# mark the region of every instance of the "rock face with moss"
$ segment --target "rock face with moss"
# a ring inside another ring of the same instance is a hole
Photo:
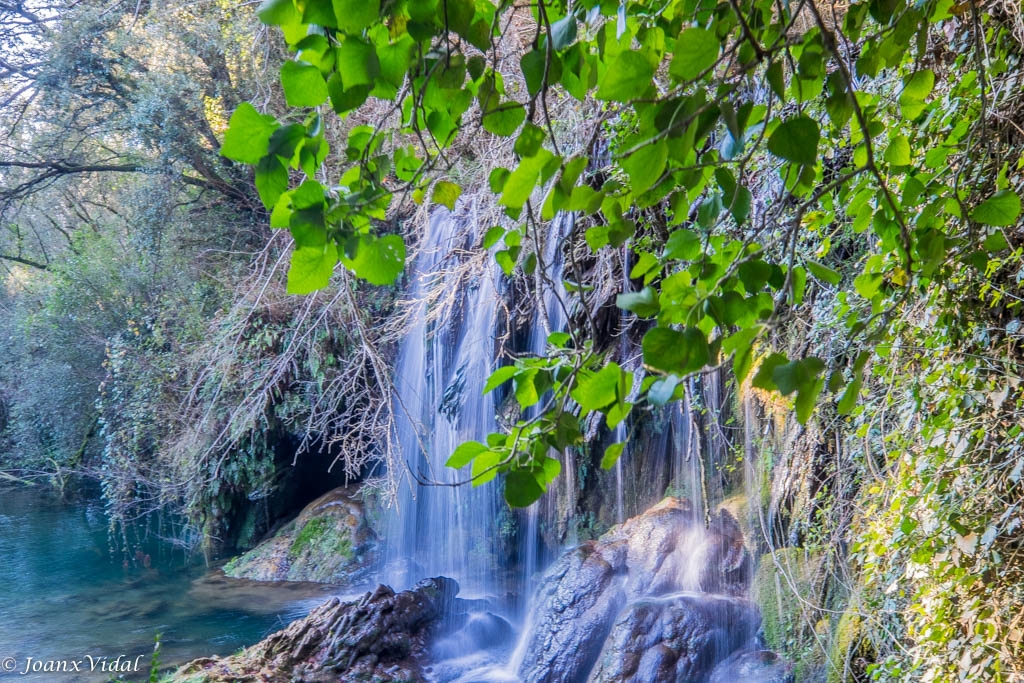
[[[440,577],[421,581],[410,590],[396,593],[383,584],[352,603],[332,598],[302,619],[233,656],[195,660],[176,671],[169,679],[174,683],[225,683],[239,681],[258,681],[269,683],[347,681],[420,683],[423,679],[422,668],[428,642],[457,603],[458,583],[451,579]]]
[[[291,522],[286,525],[272,537],[225,565],[224,571],[228,576],[261,581],[305,581],[349,585],[355,585],[368,581],[368,571],[376,559],[377,539],[366,521],[364,504],[353,489],[338,488],[322,496],[310,504]]]

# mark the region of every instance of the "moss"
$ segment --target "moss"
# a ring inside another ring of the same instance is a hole
[[[248,507],[245,512],[240,530],[239,530],[236,541],[237,546],[241,548],[246,548],[252,546],[256,540],[257,524],[257,518],[258,516],[256,507]]]
[[[313,553],[320,556],[329,555],[338,555],[350,561],[353,557],[352,539],[349,534],[339,530],[332,519],[323,517],[318,517],[309,520],[297,534],[289,550],[289,557],[294,560],[306,553]]]
[[[797,670],[809,673],[796,680],[812,680],[809,672],[818,669],[824,662],[817,632],[820,624],[818,616],[808,605],[819,604],[822,591],[822,557],[800,548],[785,548],[775,551],[775,559],[769,553],[762,557],[753,583],[754,597],[762,611],[762,629],[767,644],[771,649],[786,654],[794,663]]]
[[[861,667],[856,664],[860,660],[874,659],[867,656],[869,648],[865,637],[863,620],[854,602],[840,617],[833,636],[828,655],[829,663],[827,678],[827,683],[849,683],[863,679],[857,672]]]

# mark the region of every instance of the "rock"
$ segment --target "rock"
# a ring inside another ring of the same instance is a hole
[[[760,616],[756,607],[748,601],[730,597],[695,594],[679,594],[672,596],[637,600],[625,608],[618,617],[606,641],[597,666],[589,678],[593,683],[655,683],[673,681],[696,681],[706,679],[714,665],[755,635],[760,623]]]
[[[795,678],[792,665],[771,651],[763,650],[739,650],[725,660],[714,669],[708,683],[795,683]]]
[[[322,496],[309,505],[293,520],[272,537],[251,550],[227,563],[223,569],[228,576],[259,581],[302,581],[348,585],[364,584],[369,578],[369,571],[376,558],[376,538],[366,521],[363,502],[353,489],[337,488]]]
[[[728,512],[720,511],[707,530],[686,500],[667,498],[643,514],[618,525],[597,540],[585,543],[563,555],[546,573],[533,600],[534,611],[519,675],[528,683],[563,683],[586,680],[625,608],[639,600],[688,591],[739,597],[746,594],[751,575],[751,563],[738,525]],[[695,617],[710,608],[685,599],[674,606],[646,607],[635,616],[660,620],[664,617],[674,624],[663,628],[665,634],[688,629],[692,636],[701,620]],[[746,625],[759,616],[755,607],[739,600],[736,608],[739,621]],[[632,647],[620,648],[622,656],[644,656]],[[655,638],[650,647],[660,651],[662,641]],[[644,648],[646,640],[632,641],[636,648]],[[630,629],[627,612],[623,633]],[[715,653],[719,661],[730,652]]]
[[[172,674],[171,681],[177,683],[200,681],[207,683],[226,683],[230,681],[260,681],[266,683],[346,681],[402,681],[417,683],[424,680],[421,669],[428,643],[452,605],[459,588],[456,581],[444,577],[422,580],[412,590],[396,593],[383,584],[352,603],[333,598],[302,619],[238,654],[228,657],[196,660]]]
[[[477,652],[512,642],[515,634],[512,626],[506,619],[491,612],[473,612],[465,615],[460,621],[461,627],[437,641],[431,648],[431,660],[440,661],[461,657],[470,652]]]

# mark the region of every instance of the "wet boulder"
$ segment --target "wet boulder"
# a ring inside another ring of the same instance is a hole
[[[357,585],[368,581],[371,568],[376,558],[377,540],[366,519],[363,501],[354,489],[338,487],[312,502],[292,521],[271,537],[249,551],[227,563],[223,569],[227,576],[258,581],[297,581],[327,583],[342,585]]]
[[[714,629],[706,615],[720,603],[708,595],[700,600],[682,599],[667,603],[637,602],[685,592],[718,595],[729,599],[745,596],[751,577],[751,561],[738,524],[728,512],[721,510],[706,529],[703,518],[684,500],[668,497],[658,505],[612,529],[596,541],[589,541],[566,553],[547,570],[534,597],[532,615],[519,674],[526,683],[564,683],[587,680],[604,652],[610,660],[599,669],[609,672],[607,680],[640,680],[614,677],[611,658],[632,656],[658,657],[657,650],[677,641],[676,632],[718,643],[719,634],[697,632]],[[755,606],[735,599],[726,610],[749,638],[760,617]],[[664,625],[652,641],[634,638],[631,645],[615,645],[617,638],[629,639],[635,625],[646,619]],[[696,658],[708,669],[730,653],[712,647],[713,661],[706,662],[703,654]],[[674,661],[689,655],[681,651],[663,656]],[[678,680],[672,677],[654,680]]]
[[[588,681],[595,683],[650,683],[705,680],[715,665],[754,636],[761,622],[757,607],[745,600],[731,597],[696,594],[677,594],[672,596],[641,599],[631,603],[621,612],[604,644],[604,649]]]

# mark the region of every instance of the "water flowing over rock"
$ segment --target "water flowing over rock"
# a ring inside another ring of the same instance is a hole
[[[438,577],[419,582],[413,589],[397,593],[382,585],[352,603],[333,598],[302,619],[238,654],[230,657],[197,660],[179,669],[171,679],[176,682],[197,681],[212,683],[247,680],[267,683],[349,681],[417,683],[423,681],[422,664],[428,642],[443,621],[443,617],[453,611],[459,587],[453,579]]]
[[[709,679],[709,683],[795,683],[792,665],[771,651],[750,649],[736,652],[716,667]]]
[[[604,649],[589,680],[605,683],[651,683],[701,680],[714,665],[751,638],[756,632],[760,619],[758,611],[750,602],[725,596],[711,596],[700,594],[677,594],[660,598],[645,598],[629,604],[619,615],[605,643]]]
[[[745,599],[752,568],[737,522],[722,510],[706,530],[686,500],[669,497],[643,514],[614,527],[597,541],[586,542],[564,555],[546,572],[535,596],[531,624],[519,653],[518,674],[526,683],[568,683],[574,681],[670,681],[706,679],[714,666],[754,636],[761,620],[757,608]]]
[[[370,579],[369,572],[376,559],[377,539],[367,522],[363,502],[354,489],[338,488],[313,501],[291,522],[274,535],[246,553],[225,565],[224,571],[228,576],[259,581],[302,581],[350,585],[365,583]]]

